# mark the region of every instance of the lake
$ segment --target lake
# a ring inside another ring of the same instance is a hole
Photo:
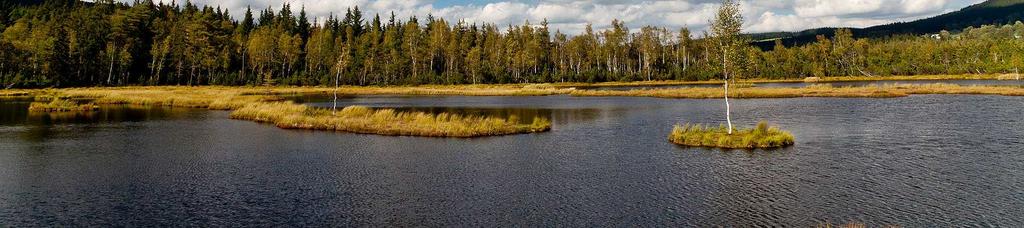
[[[823,222],[842,223],[856,221],[874,225],[897,224],[909,227],[1024,226],[1024,97],[953,95],[919,95],[888,99],[805,98],[733,100],[733,120],[744,127],[765,119],[794,133],[797,145],[779,150],[724,150],[675,146],[666,140],[673,124],[686,122],[715,124],[724,123],[722,100],[547,96],[542,97],[382,96],[345,97],[340,103],[432,112],[451,111],[482,115],[544,116],[552,120],[552,132],[471,139],[396,137],[330,132],[279,129],[271,125],[229,119],[226,111],[138,106],[105,106],[96,113],[73,115],[28,114],[26,102],[0,102],[0,226],[608,226],[812,226]],[[303,99],[313,106],[328,107],[332,104],[321,98]]]

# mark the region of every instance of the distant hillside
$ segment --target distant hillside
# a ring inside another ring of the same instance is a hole
[[[982,25],[999,24],[1009,24],[1018,21],[1024,21],[1024,0],[990,0],[985,2],[970,6],[960,10],[920,20],[882,25],[859,29],[855,28],[851,29],[855,37],[862,38],[873,38],[907,34],[914,35],[937,33],[943,30],[952,31],[958,31],[971,26],[977,27]],[[816,41],[816,35],[832,36],[836,28],[819,28],[796,32],[781,32],[754,34],[749,35],[755,42],[754,44],[763,48],[772,48],[776,39],[781,39],[786,46],[800,45]]]

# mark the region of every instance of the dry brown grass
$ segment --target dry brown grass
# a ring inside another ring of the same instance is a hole
[[[550,123],[547,119],[535,118],[531,124],[520,124],[516,118],[504,118],[462,115],[445,113],[435,114],[419,112],[401,112],[391,109],[371,109],[366,107],[356,106],[347,107],[337,112],[313,108],[303,105],[286,102],[275,102],[271,103],[253,103],[231,113],[231,118],[236,119],[251,120],[259,122],[272,123],[281,128],[294,129],[328,130],[370,134],[402,136],[448,137],[478,137],[543,132],[550,130]]]

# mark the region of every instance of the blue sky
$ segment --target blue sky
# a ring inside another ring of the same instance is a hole
[[[414,15],[422,17],[430,14],[450,20],[462,20],[479,23],[520,24],[528,20],[535,23],[547,18],[553,29],[572,34],[579,33],[590,22],[597,29],[606,28],[612,19],[622,19],[631,28],[650,25],[675,29],[685,26],[697,31],[705,29],[717,6],[717,0],[191,0],[199,4],[214,4],[230,9],[233,14],[240,15],[247,5],[259,10],[268,6],[278,7],[287,1],[295,8],[304,6],[310,15],[316,17],[326,17],[330,12],[343,13],[347,7],[358,6],[370,15],[375,13],[386,14],[394,11],[401,19]],[[746,20],[745,32],[797,31],[810,28],[825,27],[863,27],[922,18],[956,10],[984,0],[740,0]]]

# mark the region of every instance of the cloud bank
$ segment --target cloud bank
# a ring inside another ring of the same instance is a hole
[[[404,20],[412,16],[424,17],[429,14],[449,20],[464,20],[470,23],[495,23],[502,26],[509,24],[521,24],[526,21],[536,24],[546,18],[552,28],[570,34],[579,34],[589,22],[597,29],[606,28],[614,18],[622,20],[631,28],[649,25],[672,28],[688,27],[697,31],[705,29],[719,4],[713,0],[649,0],[641,1],[619,0],[486,0],[482,1],[428,0],[193,0],[195,4],[217,6],[229,9],[236,18],[240,17],[247,6],[251,6],[255,13],[270,6],[278,10],[283,3],[290,3],[295,13],[303,6],[311,17],[325,18],[332,13],[343,14],[347,8],[357,6],[364,11],[364,15],[381,14],[383,18],[392,13]],[[745,32],[797,31],[816,27],[861,27],[916,19],[952,11],[984,0],[745,0],[741,2],[746,21]],[[171,0],[161,0],[167,3]]]

